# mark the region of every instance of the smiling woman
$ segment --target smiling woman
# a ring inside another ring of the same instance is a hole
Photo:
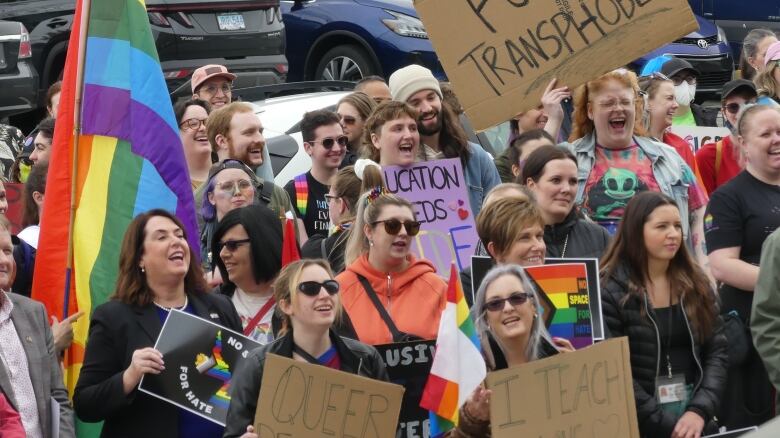
[[[407,104],[395,101],[389,101],[379,105],[366,123],[364,131],[364,150],[362,155],[384,166],[408,166],[416,161],[420,144],[420,136],[418,132],[417,117],[417,111]]]
[[[206,121],[210,112],[210,105],[205,101],[198,98],[179,102],[174,107],[174,111],[179,128],[179,132],[193,190],[197,189],[206,179],[212,163],[212,148],[208,140],[206,129]]]

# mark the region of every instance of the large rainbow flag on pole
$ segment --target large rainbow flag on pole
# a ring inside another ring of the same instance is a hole
[[[454,262],[451,267],[448,289],[447,305],[441,317],[435,353],[431,371],[419,405],[430,412],[430,437],[439,438],[458,424],[458,411],[472,393],[477,388],[487,375],[485,362],[481,354],[480,342],[465,299]]]
[[[66,385],[72,393],[82,363],[91,309],[104,302],[114,289],[117,272],[120,246],[127,226],[134,216],[152,208],[163,208],[173,212],[184,222],[193,255],[199,255],[197,228],[189,176],[167,88],[161,70],[144,3],[138,0],[78,0],[69,45],[48,177],[34,277],[33,297],[45,303],[49,314],[63,317],[80,309],[86,313],[74,326],[74,342],[66,357]]]

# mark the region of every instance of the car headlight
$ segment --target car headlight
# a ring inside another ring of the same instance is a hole
[[[399,35],[404,36],[424,39],[428,39],[428,35],[421,20],[415,17],[399,13],[392,11],[384,10],[395,18],[390,18],[382,19],[382,21],[390,30]]]
[[[717,38],[718,42],[723,42],[727,44],[728,44],[728,42],[726,34],[724,30],[719,26],[717,26]]]

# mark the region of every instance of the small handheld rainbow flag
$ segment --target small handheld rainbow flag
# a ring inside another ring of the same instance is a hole
[[[485,378],[487,373],[478,337],[466,303],[456,267],[452,263],[448,289],[448,302],[440,320],[436,350],[431,371],[421,399],[420,406],[430,411],[430,437],[439,438],[458,424],[458,411],[472,392]]]

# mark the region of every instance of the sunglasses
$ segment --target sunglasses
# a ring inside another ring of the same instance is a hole
[[[340,119],[343,124],[348,125],[354,125],[356,122],[357,121],[355,117],[349,116],[340,116]]]
[[[330,151],[336,143],[343,147],[347,146],[348,142],[348,136],[340,136],[336,138],[330,138],[330,137],[315,141],[310,141],[308,142],[314,144],[319,143],[326,149]]]
[[[302,282],[298,285],[297,289],[306,296],[313,297],[317,296],[320,292],[323,287],[329,295],[333,295],[339,292],[340,287],[339,283],[335,280],[327,280],[324,282],[308,281]]]
[[[252,187],[252,183],[248,180],[244,179],[242,179],[235,181],[226,181],[217,185],[221,190],[229,192],[234,192],[237,186],[239,190],[247,190]]]
[[[505,306],[505,302],[509,302],[511,306],[516,307],[522,305],[532,298],[531,293],[525,292],[513,292],[510,296],[506,298],[498,299],[491,300],[485,303],[483,307],[483,311],[488,311],[495,312],[502,311]]]
[[[248,239],[234,240],[229,240],[219,243],[220,251],[223,248],[227,249],[229,252],[233,253],[242,245],[250,242],[252,240]]]
[[[654,80],[669,81],[670,79],[669,77],[664,74],[660,72],[653,72],[647,75],[643,76],[642,75],[639,79],[640,81],[645,79]]]
[[[421,223],[417,221],[409,221],[409,220],[401,222],[400,220],[396,219],[387,219],[389,220],[377,221],[372,223],[371,225],[374,226],[380,223],[384,223],[384,228],[387,233],[391,235],[395,235],[399,234],[402,226],[406,229],[407,234],[410,236],[414,236],[418,234],[420,230]]]

